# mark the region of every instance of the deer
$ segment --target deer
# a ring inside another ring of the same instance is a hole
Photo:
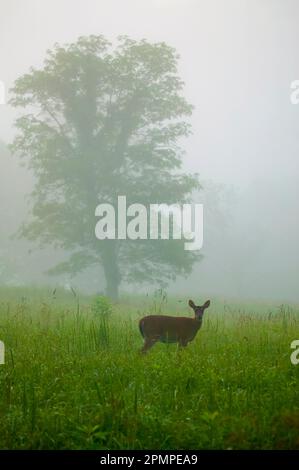
[[[163,343],[178,343],[180,348],[185,347],[194,339],[199,329],[201,328],[205,309],[210,306],[210,300],[207,300],[202,306],[198,306],[190,299],[188,303],[194,312],[194,318],[182,317],[176,317],[160,315],[151,315],[143,317],[139,322],[139,329],[141,334],[144,339],[144,344],[141,350],[141,353],[146,353],[155,343],[159,341]]]

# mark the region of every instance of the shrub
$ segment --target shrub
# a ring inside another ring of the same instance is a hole
[[[100,317],[105,318],[109,317],[113,310],[113,309],[112,305],[110,301],[107,297],[99,295],[94,298],[91,307],[92,311],[94,315]]]

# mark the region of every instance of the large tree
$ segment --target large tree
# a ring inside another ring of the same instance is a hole
[[[190,127],[187,118],[191,115],[192,107],[182,95],[183,84],[177,73],[177,53],[164,43],[151,44],[145,40],[137,41],[121,36],[114,48],[103,36],[80,37],[75,43],[63,46],[55,45],[54,49],[48,52],[42,69],[35,69],[16,80],[12,93],[11,105],[25,109],[16,121],[17,134],[11,147],[15,153],[25,158],[29,167],[34,172],[36,184],[32,194],[32,218],[21,227],[21,235],[41,243],[62,247],[71,256],[52,271],[58,273],[65,271],[73,274],[94,264],[101,264],[105,275],[108,295],[117,297],[120,282],[164,282],[180,273],[189,273],[196,256],[193,252],[184,251],[180,241],[148,240],[97,240],[94,233],[95,220],[95,208],[101,201],[116,204],[117,195],[126,195],[128,204],[138,202],[145,205],[162,202],[167,204],[189,202],[192,191],[199,187],[197,175],[184,174],[181,169],[182,161],[181,138],[189,135]]]

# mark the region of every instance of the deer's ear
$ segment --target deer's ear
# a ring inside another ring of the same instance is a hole
[[[204,303],[203,308],[205,309],[209,307],[210,305],[210,300],[208,300]]]
[[[193,309],[196,307],[193,301],[192,300],[188,300],[190,301],[188,302],[190,307]]]

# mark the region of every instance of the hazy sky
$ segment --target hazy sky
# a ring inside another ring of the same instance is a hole
[[[299,0],[50,0],[0,0],[0,78],[8,89],[17,77],[24,73],[32,66],[41,67],[47,49],[52,47],[55,42],[62,43],[74,41],[81,35],[104,34],[110,41],[122,34],[154,41],[164,41],[176,48],[180,54],[179,71],[186,84],[185,95],[196,108],[192,118],[193,134],[184,144],[186,149],[185,167],[200,172],[202,179],[237,186],[240,191],[240,198],[234,213],[234,221],[227,221],[232,230],[226,240],[229,247],[209,238],[205,242],[206,258],[201,267],[205,288],[209,289],[215,280],[219,291],[238,294],[249,292],[253,295],[277,296],[299,300],[298,278],[299,272],[299,254],[297,243],[299,204],[299,107],[290,103],[290,83],[299,78]],[[14,111],[7,105],[0,105],[0,140],[9,141],[13,134]],[[0,171],[5,171],[4,159]],[[238,291],[239,280],[244,283]]]
[[[299,144],[298,132],[299,120],[299,107],[290,104],[290,82],[299,77],[299,55],[297,51],[299,36],[299,0],[80,0],[1,0],[0,35],[0,78],[9,87],[18,76],[28,70],[30,66],[41,66],[46,50],[56,42],[69,42],[81,35],[102,33],[112,40],[120,34],[127,34],[135,38],[146,38],[153,41],[164,41],[176,47],[181,56],[180,72],[186,84],[185,94],[196,107],[192,121],[194,134],[187,144],[186,166],[198,171],[206,178],[228,182],[247,182],[268,174],[278,178],[298,175],[297,157]],[[0,107],[0,139],[6,140],[12,135],[11,125],[14,112],[6,105]]]

